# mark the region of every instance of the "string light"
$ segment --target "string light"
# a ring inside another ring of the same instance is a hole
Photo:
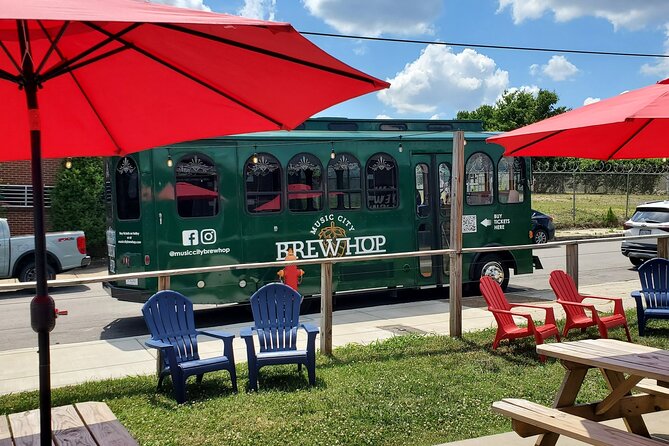
[[[172,167],[173,165],[173,161],[171,157],[171,154],[168,153],[167,161],[167,165],[168,167]]]
[[[72,162],[71,158],[67,157],[64,166],[67,169],[71,169],[72,167]]]
[[[258,156],[256,151],[257,147],[258,146],[254,145],[254,152],[252,158],[252,162],[253,164],[257,164],[258,162]]]
[[[334,145],[332,141],[330,141],[331,147],[331,149],[330,158],[334,160],[336,156],[335,150],[334,149]]]
[[[402,139],[402,135],[399,135],[399,143],[398,150],[401,154],[403,152]]]

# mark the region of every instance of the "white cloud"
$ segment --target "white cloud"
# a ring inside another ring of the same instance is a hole
[[[548,76],[550,78],[555,81],[563,81],[568,79],[577,74],[579,70],[575,65],[568,61],[566,57],[559,55],[553,55],[547,64],[541,66],[541,72]]]
[[[347,34],[358,34],[368,36],[378,36],[382,34],[407,35],[421,35],[434,33],[433,23],[442,11],[444,1],[439,0],[402,1],[392,0],[301,0],[310,14],[321,19],[338,31]]]
[[[655,26],[669,22],[669,2],[665,0],[647,0],[632,2],[627,0],[499,0],[498,13],[510,7],[515,24],[519,24],[526,20],[537,19],[551,12],[557,22],[564,22],[581,17],[590,16],[601,18],[610,22],[616,28],[638,29],[648,26]]]
[[[529,71],[532,76],[536,76],[540,71],[540,66],[537,64],[534,64],[530,65]]]
[[[353,51],[355,55],[362,56],[368,53],[368,46],[361,42],[362,41],[357,41],[355,46],[353,47]]]
[[[264,20],[274,21],[276,13],[276,0],[244,0],[244,5],[236,12],[241,16],[249,18]]]
[[[439,113],[450,112],[454,115],[457,110],[473,110],[483,104],[493,104],[503,91],[508,88],[509,81],[508,72],[498,68],[494,60],[471,49],[466,49],[456,54],[448,47],[437,45],[428,45],[416,60],[408,64],[392,79],[388,79],[392,87],[378,93],[378,98],[385,104],[391,106],[399,113]]]
[[[186,8],[203,10],[207,11],[211,11],[211,8],[204,4],[204,0],[151,0],[155,3],[160,3],[173,6]]]
[[[506,94],[511,94],[517,91],[521,91],[523,92],[530,93],[534,96],[537,97],[538,94],[540,90],[540,87],[536,85],[530,85],[532,86],[511,87],[507,89],[506,90]],[[502,98],[505,94],[504,90],[498,97],[496,101]]]
[[[377,115],[375,119],[393,119],[392,117],[384,114],[381,114]]]
[[[587,105],[598,102],[602,99],[600,98],[587,97],[584,101],[583,104],[584,106]]]
[[[640,69],[641,73],[657,78],[662,79],[669,77],[669,58],[661,58],[652,63],[644,63]],[[669,24],[665,24],[665,41],[664,45],[665,49],[665,54],[669,54]]]

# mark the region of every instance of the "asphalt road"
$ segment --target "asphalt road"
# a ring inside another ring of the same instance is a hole
[[[51,336],[51,344],[69,343],[143,335],[147,333],[141,314],[141,304],[118,301],[109,297],[99,284],[61,288],[52,292],[57,308],[68,310],[69,314],[58,319],[56,327]],[[638,277],[630,262],[620,254],[620,242],[605,242],[594,244],[579,245],[580,285],[588,285],[634,279]],[[0,351],[37,346],[37,336],[30,328],[29,307],[32,294],[25,292],[0,292],[0,312],[2,316],[0,327]],[[515,276],[511,278],[509,291],[538,290],[549,290],[548,275],[552,269],[565,269],[565,247],[535,250],[545,268],[530,275]],[[246,307],[229,307],[199,306],[196,316],[196,324],[200,327],[220,325],[252,320]],[[355,299],[338,298],[336,309],[354,305],[374,305],[397,302],[396,298],[375,294],[361,298],[357,295]],[[401,299],[419,299],[431,296],[444,297],[444,290],[430,293],[403,295]]]

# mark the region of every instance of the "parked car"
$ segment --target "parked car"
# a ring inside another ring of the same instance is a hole
[[[33,235],[11,236],[7,219],[0,217],[0,279],[7,278],[17,278],[23,282],[35,281],[36,276],[35,269],[35,257],[34,253],[35,241]],[[83,231],[69,231],[65,232],[51,232],[46,234],[47,262],[47,271],[49,279],[53,279],[57,273],[72,269],[89,265],[92,258],[86,254],[86,239]]]
[[[532,224],[533,242],[536,244],[542,244],[554,239],[555,235],[555,227],[552,217],[543,213],[532,209]]]
[[[631,218],[624,223],[623,227],[625,236],[664,234],[669,231],[669,201],[656,201],[642,204],[638,206]],[[646,260],[653,258],[657,256],[657,239],[653,238],[645,240],[639,240],[623,241],[621,245],[621,251],[623,255],[627,256],[632,264],[636,266],[640,265]]]

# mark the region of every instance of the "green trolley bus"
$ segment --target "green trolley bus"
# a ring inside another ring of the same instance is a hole
[[[106,160],[108,224],[107,234],[109,273],[114,274],[282,260],[291,251],[300,259],[389,253],[448,248],[450,237],[451,173],[453,131],[465,131],[465,188],[463,222],[463,247],[500,246],[499,251],[464,255],[463,280],[474,285],[482,275],[491,275],[505,288],[512,270],[517,274],[533,272],[532,250],[506,251],[503,245],[531,244],[530,162],[522,158],[506,158],[500,146],[487,144],[479,121],[405,120],[367,120],[322,118],[308,120],[296,130],[249,134],[188,142]],[[419,288],[449,285],[448,256],[337,263],[333,271],[333,290],[337,293],[383,288]],[[276,267],[173,276],[169,285],[198,303],[247,303],[250,295],[262,285],[278,280]],[[105,285],[111,295],[122,300],[143,301],[157,289],[157,279],[112,280]],[[306,297],[320,293],[320,266],[308,265],[298,290]]]

